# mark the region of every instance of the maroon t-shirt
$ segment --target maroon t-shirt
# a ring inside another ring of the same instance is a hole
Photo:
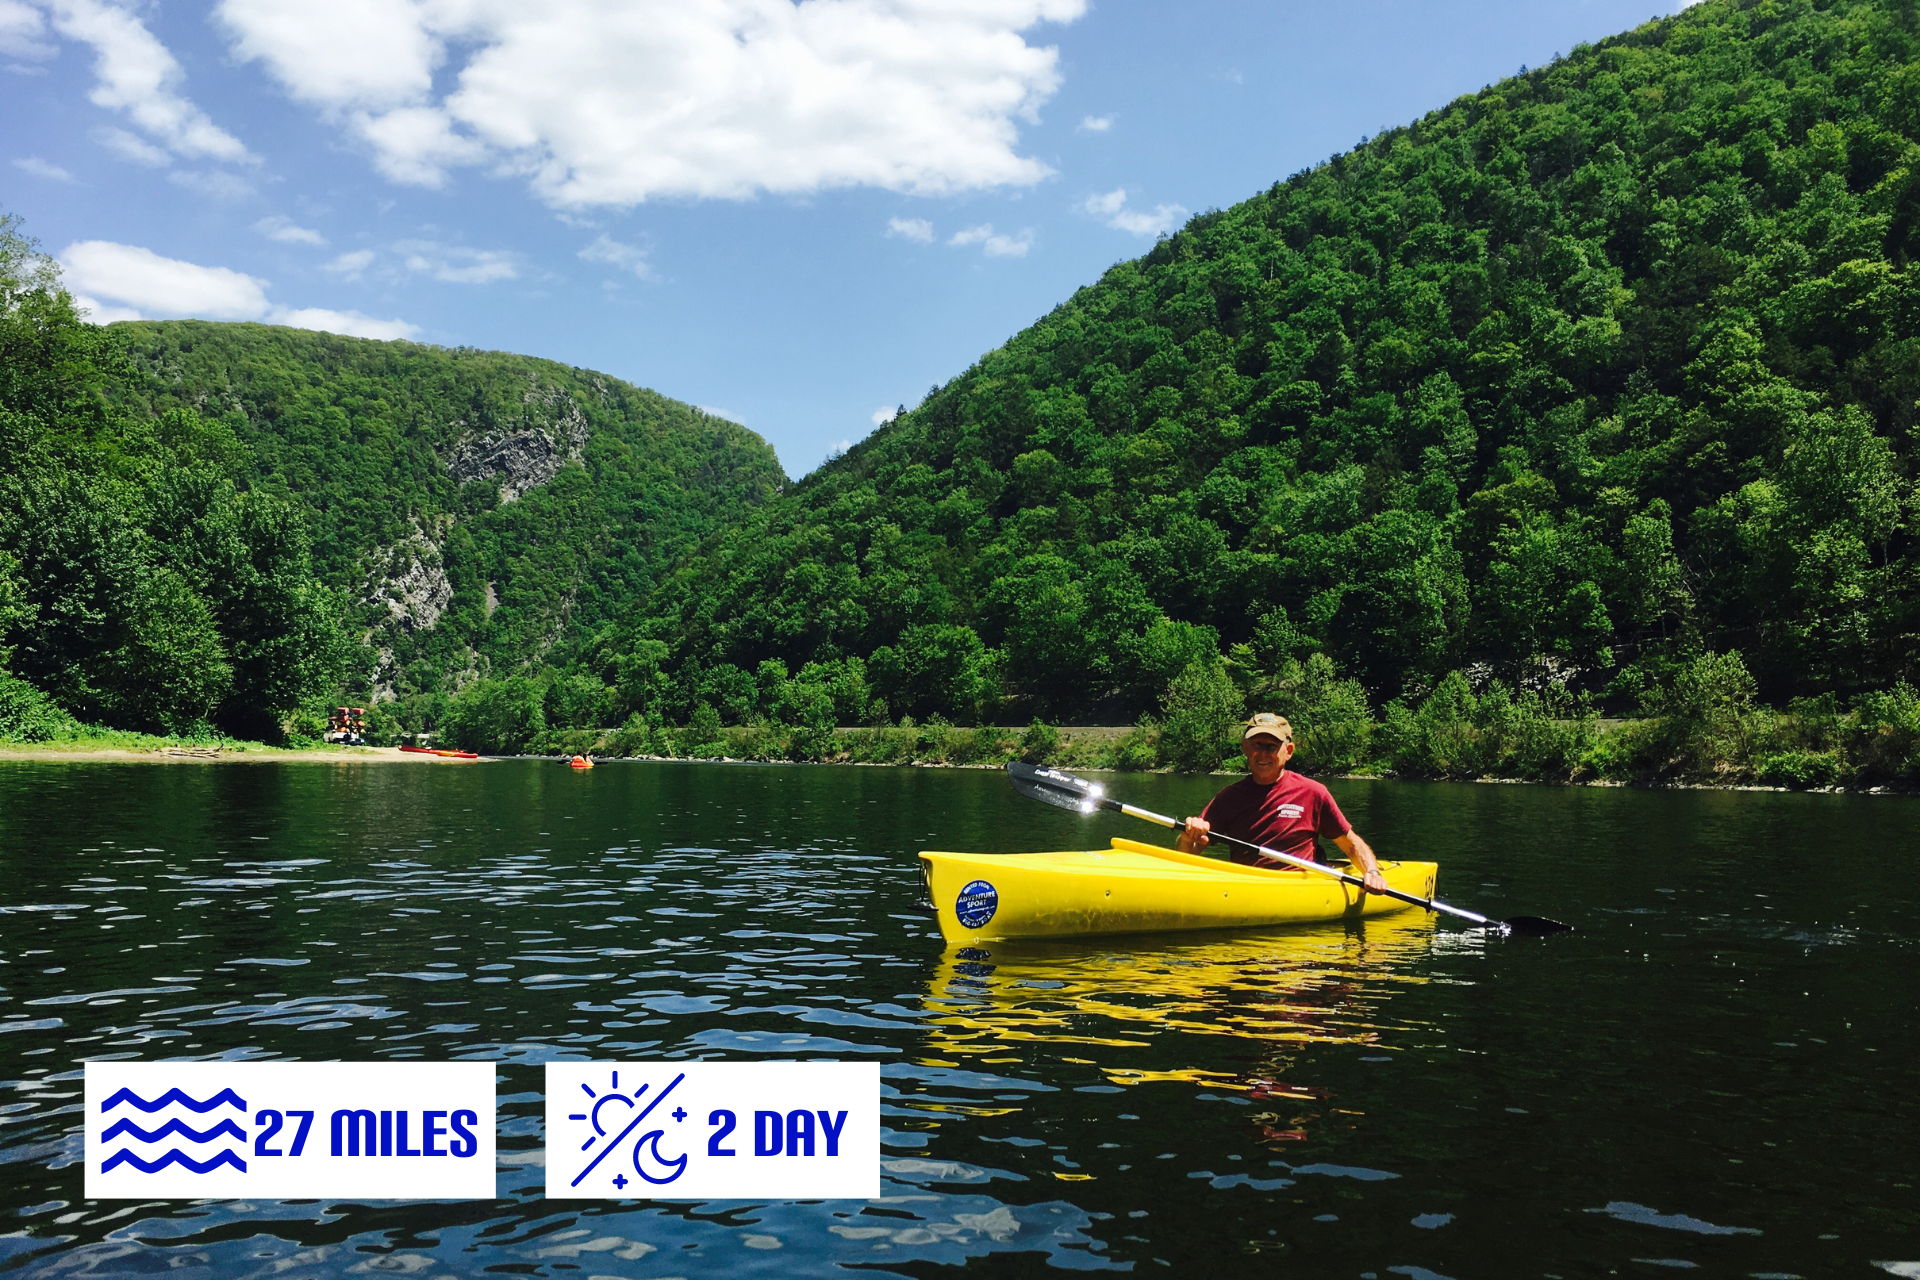
[[[1321,862],[1315,836],[1333,839],[1352,829],[1324,784],[1289,770],[1269,786],[1260,786],[1250,775],[1219,792],[1202,813],[1214,833],[1240,838],[1301,858]],[[1287,864],[1229,845],[1231,861],[1244,864],[1275,867]]]

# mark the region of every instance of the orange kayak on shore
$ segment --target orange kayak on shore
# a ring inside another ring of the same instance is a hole
[[[450,749],[436,749],[405,745],[401,745],[398,750],[405,753],[426,754],[448,759],[475,760],[479,759],[478,753],[469,751]]]

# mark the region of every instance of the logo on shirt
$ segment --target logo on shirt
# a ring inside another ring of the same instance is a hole
[[[1281,818],[1294,819],[1303,815],[1305,811],[1304,807],[1298,804],[1290,803],[1284,803],[1277,806],[1276,812]]]

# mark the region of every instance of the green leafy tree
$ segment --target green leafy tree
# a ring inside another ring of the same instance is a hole
[[[1262,708],[1283,714],[1294,728],[1297,767],[1314,774],[1347,772],[1368,763],[1374,724],[1366,692],[1357,681],[1340,677],[1331,659],[1323,653],[1313,653],[1304,662],[1286,657],[1272,679],[1262,683],[1258,696],[1250,700]]]
[[[1193,663],[1174,681],[1168,693],[1159,744],[1162,760],[1177,770],[1203,772],[1214,770],[1238,747],[1236,729],[1244,717],[1244,700],[1220,660]]]
[[[212,722],[227,731],[274,739],[282,719],[305,701],[334,692],[350,649],[338,597],[314,580],[303,520],[285,500],[244,487],[248,452],[227,425],[179,407],[148,418],[116,408],[106,393],[133,371],[115,336],[80,321],[53,265],[22,237],[12,219],[0,218],[0,427],[8,464],[0,473],[0,632],[16,668],[76,714],[122,727],[196,733]]]
[[[1053,758],[1060,748],[1061,738],[1058,729],[1035,718],[1021,734],[1020,747],[1022,759],[1031,764],[1042,764]]]
[[[0,671],[11,661],[14,649],[7,639],[15,631],[31,623],[37,615],[38,609],[31,599],[21,573],[20,560],[10,552],[0,549]]]
[[[501,679],[483,679],[472,683],[450,702],[446,712],[445,731],[455,746],[491,754],[516,754],[522,752],[548,727],[545,712],[545,690],[540,683],[522,675]]]
[[[997,682],[997,659],[972,628],[949,624],[935,624],[908,629],[895,645],[875,650],[867,665],[875,686],[890,707],[906,715],[921,717],[937,713],[956,713],[970,722],[982,715],[992,713]]]
[[[0,669],[0,741],[17,742],[43,742],[73,731],[77,724],[38,688]]]

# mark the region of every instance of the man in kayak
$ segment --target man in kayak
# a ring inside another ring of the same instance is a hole
[[[1372,849],[1347,822],[1325,785],[1286,769],[1296,749],[1289,721],[1269,712],[1252,716],[1243,734],[1242,751],[1247,761],[1249,776],[1221,790],[1198,818],[1189,818],[1176,843],[1183,852],[1196,853],[1207,847],[1212,830],[1307,860],[1321,862],[1316,837],[1329,839],[1351,860],[1370,893],[1388,888]],[[1283,868],[1285,863],[1233,846],[1229,857],[1238,864]]]

